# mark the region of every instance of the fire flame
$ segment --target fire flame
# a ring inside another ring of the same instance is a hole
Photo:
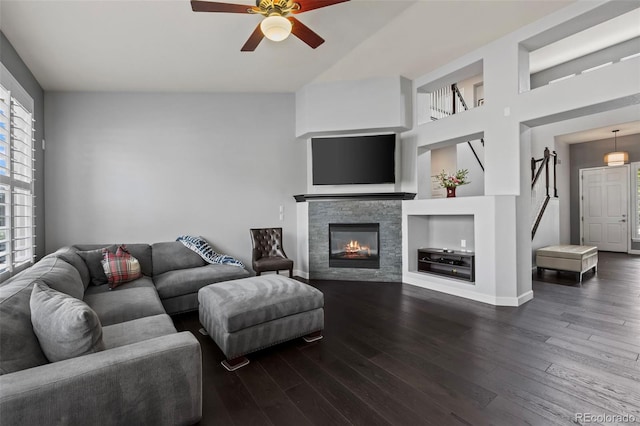
[[[371,251],[369,246],[360,245],[360,243],[356,240],[352,240],[347,244],[345,246],[345,252],[348,254],[355,254],[366,251],[368,256],[372,255],[371,254]]]

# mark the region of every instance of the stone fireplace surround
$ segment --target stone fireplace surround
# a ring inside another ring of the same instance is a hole
[[[325,279],[392,282],[402,282],[402,200],[369,200],[353,199],[351,200],[333,200],[309,201],[308,212],[309,247],[309,279]],[[335,268],[329,267],[329,223],[380,223],[380,269],[350,268]]]

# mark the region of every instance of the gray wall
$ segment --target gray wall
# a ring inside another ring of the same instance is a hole
[[[614,147],[614,138],[602,140],[575,144],[570,145],[570,186],[571,208],[570,214],[571,220],[571,244],[580,244],[580,215],[579,208],[580,204],[579,195],[579,170],[585,168],[600,167],[604,166],[603,158],[606,153],[613,151]],[[635,135],[623,136],[617,138],[617,151],[627,151],[629,154],[629,162],[635,162],[640,161],[640,133]],[[635,250],[640,250],[640,243],[633,243],[631,247]]]
[[[305,145],[294,137],[294,94],[169,94],[117,93],[47,93],[45,98],[47,138],[46,161],[47,252],[72,243],[135,242],[153,242],[174,240],[180,234],[202,235],[219,251],[237,257],[250,266],[251,245],[249,227],[283,226],[285,235],[285,248],[292,259],[296,257],[296,219],[294,194],[304,192],[306,186]],[[284,205],[284,221],[279,220],[279,208]]]
[[[44,200],[45,190],[44,186],[45,182],[44,177],[44,158],[41,141],[45,138],[44,129],[44,93],[42,88],[31,72],[27,67],[4,34],[0,31],[0,61],[23,88],[32,98],[34,102],[35,134],[35,150],[36,168],[35,175],[36,237],[36,254],[37,260],[45,254],[45,226],[44,215],[45,204]]]

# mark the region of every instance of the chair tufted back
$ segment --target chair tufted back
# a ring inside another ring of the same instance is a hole
[[[257,229],[250,229],[253,247],[253,260],[257,260],[263,257],[278,257],[287,258],[282,246],[282,228],[261,228]]]

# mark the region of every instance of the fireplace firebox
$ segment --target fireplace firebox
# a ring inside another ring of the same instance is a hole
[[[329,266],[341,268],[359,268],[380,269],[379,243],[379,224],[375,223],[329,223]]]

